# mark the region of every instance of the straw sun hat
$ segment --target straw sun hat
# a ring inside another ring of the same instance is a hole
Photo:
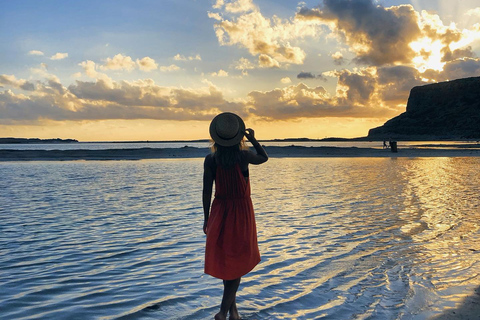
[[[227,147],[235,145],[239,143],[243,139],[245,132],[245,124],[243,120],[237,115],[233,113],[227,112],[223,112],[225,113],[218,114],[212,121],[209,129],[210,135],[215,142],[219,145]]]

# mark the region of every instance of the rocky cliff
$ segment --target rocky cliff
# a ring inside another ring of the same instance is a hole
[[[406,111],[398,116],[387,121],[383,126],[371,129],[367,138],[381,140],[390,138],[399,140],[440,139],[480,139],[480,77],[474,77],[416,87],[412,88],[408,100]]]

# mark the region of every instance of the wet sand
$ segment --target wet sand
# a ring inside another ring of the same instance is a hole
[[[0,161],[55,161],[78,160],[130,160],[153,159],[190,158],[201,158],[210,152],[208,148],[182,147],[184,148],[146,148],[91,150],[82,149],[76,150],[14,150],[0,149]],[[480,156],[480,149],[470,148],[472,147],[445,149],[447,148],[401,148],[395,153],[388,149],[360,148],[352,147],[348,148],[338,147],[311,147],[295,146],[279,147],[271,146],[265,148],[270,157],[275,158],[312,157],[375,157],[387,158],[406,157],[410,158],[425,157],[476,157]]]
[[[474,290],[471,296],[468,296],[464,301],[459,304],[454,308],[447,309],[441,314],[432,318],[431,320],[471,320],[476,320],[480,319],[480,286]]]

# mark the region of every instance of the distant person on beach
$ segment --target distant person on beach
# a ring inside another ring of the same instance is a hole
[[[203,198],[204,220],[203,231],[207,235],[205,255],[205,273],[223,280],[224,290],[220,311],[215,315],[215,319],[226,319],[229,312],[229,319],[240,319],[236,304],[236,293],[240,283],[241,277],[251,271],[260,261],[260,255],[257,242],[256,226],[253,205],[250,197],[249,164],[262,164],[268,160],[268,156],[263,148],[255,138],[253,129],[246,129],[243,120],[235,114],[226,112],[218,115],[213,119],[210,125],[210,134],[214,142],[212,153],[206,156],[204,163],[203,190]],[[256,153],[250,151],[244,144],[244,136],[250,141],[255,149]],[[215,197],[210,209],[212,191],[215,181]]]

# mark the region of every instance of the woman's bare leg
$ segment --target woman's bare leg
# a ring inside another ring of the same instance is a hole
[[[215,320],[221,320],[226,319],[228,313],[230,310],[230,319],[239,319],[238,310],[237,312],[236,304],[235,299],[236,301],[236,293],[240,283],[241,278],[231,280],[224,280],[224,292],[222,300],[220,312],[215,315]]]
[[[235,299],[232,304],[229,310],[229,319],[232,320],[239,320],[241,319],[239,314],[238,311],[236,304],[236,299]]]

